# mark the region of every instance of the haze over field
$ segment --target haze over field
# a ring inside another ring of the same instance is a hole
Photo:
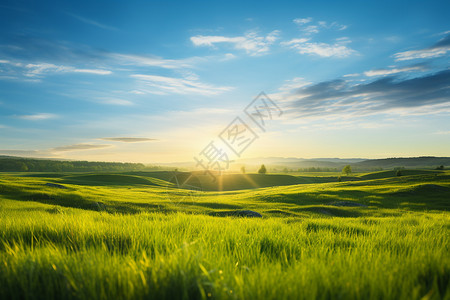
[[[450,148],[450,120],[449,81],[450,25],[448,19],[449,1],[369,2],[278,2],[165,2],[57,1],[2,1],[0,9],[0,155],[87,160],[141,162],[146,163],[190,161],[237,116],[245,116],[242,111],[262,90],[281,107],[284,115],[271,122],[265,133],[253,127],[259,137],[242,153],[241,158],[268,157],[304,157],[377,158],[426,155],[448,156]]]

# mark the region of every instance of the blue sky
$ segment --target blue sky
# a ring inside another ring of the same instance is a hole
[[[304,1],[197,1],[193,3],[168,1],[2,1],[0,7],[0,155],[11,155],[109,161],[156,162],[190,161],[237,116],[242,116],[244,108],[262,91],[279,104],[284,115],[273,122],[243,154],[243,158],[266,156],[303,157],[365,157],[372,158],[427,155],[450,156],[450,95],[449,88],[450,22],[448,17],[449,1]]]

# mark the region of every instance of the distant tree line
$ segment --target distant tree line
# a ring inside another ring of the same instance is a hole
[[[129,163],[107,162],[70,161],[43,160],[37,159],[13,158],[0,158],[0,172],[89,172],[100,171],[132,171],[155,170],[160,170],[158,166],[150,167],[140,163]]]
[[[271,171],[275,173],[280,171],[284,173],[295,172],[341,172],[342,169],[338,168],[326,167],[310,167],[306,168],[300,168],[296,169],[290,168],[276,169],[278,168],[272,168]],[[376,171],[381,171],[384,169],[380,167],[365,168],[361,168],[353,166],[351,167],[353,171],[365,171],[369,172]]]

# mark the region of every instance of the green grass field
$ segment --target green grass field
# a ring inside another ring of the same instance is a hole
[[[212,182],[202,174],[178,173],[187,189],[177,189],[172,172],[135,172],[108,174],[81,173],[5,173],[0,176],[0,299],[283,299],[450,299],[450,171],[404,170],[399,178],[394,171],[387,171],[343,177],[340,183],[332,173],[321,176],[310,174],[289,175],[231,174]],[[262,218],[230,217],[230,213],[238,210],[251,210],[262,214]]]

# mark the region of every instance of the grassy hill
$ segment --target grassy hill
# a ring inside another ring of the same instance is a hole
[[[408,170],[401,176],[394,176],[392,171],[373,173],[350,177],[339,183],[334,175],[328,177],[246,174],[230,174],[209,183],[198,173],[170,172],[86,173],[5,173],[0,176],[0,299],[87,299],[308,299],[448,299],[450,295],[450,171]],[[227,217],[233,211],[252,210],[261,214],[262,218]],[[193,187],[202,183],[202,190]]]
[[[450,167],[450,157],[407,157],[405,158],[368,159],[334,159],[330,158],[314,159],[297,159],[293,158],[289,159],[276,158],[266,159],[260,159],[260,162],[254,160],[250,160],[250,164],[241,163],[244,165],[251,165],[255,168],[259,167],[264,162],[271,170],[275,169],[279,171],[286,169],[294,171],[300,169],[304,171],[311,171],[312,168],[324,170],[336,170],[340,171],[345,165],[351,165],[354,170],[367,172],[384,169],[384,170],[388,170],[401,167],[405,168],[414,169],[422,168],[423,169],[434,169],[439,166]]]
[[[411,158],[398,158],[376,159],[368,160],[352,164],[355,168],[359,168],[380,167],[386,169],[392,169],[397,167],[414,168],[435,168],[442,165],[446,167],[450,166],[450,157],[413,157]]]

